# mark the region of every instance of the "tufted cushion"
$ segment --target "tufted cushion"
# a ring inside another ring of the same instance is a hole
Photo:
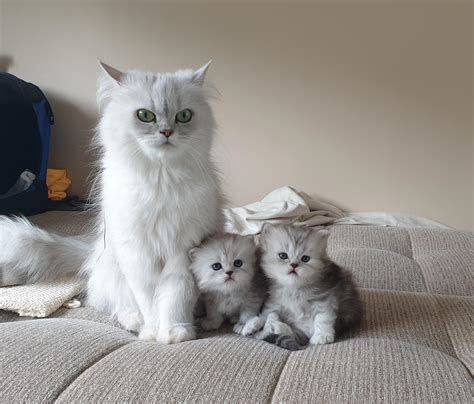
[[[329,254],[334,261],[352,271],[355,279],[360,287],[418,292],[430,292],[439,294],[469,296],[473,295],[472,283],[474,255],[474,235],[470,232],[439,229],[395,228],[346,225],[333,227],[328,246]]]
[[[228,327],[217,332],[200,334],[198,340],[171,346],[162,346],[137,340],[135,336],[120,329],[115,320],[88,307],[69,310],[60,308],[50,319],[32,320],[0,311],[0,388],[2,401],[91,402],[129,401],[138,402],[163,401],[240,402],[330,402],[353,401],[376,402],[469,402],[472,398],[474,300],[472,296],[472,261],[473,234],[468,232],[422,229],[385,228],[361,226],[334,226],[331,231],[329,250],[331,257],[340,264],[352,270],[360,286],[366,314],[361,325],[333,344],[291,353],[264,342],[233,335]],[[87,215],[52,212],[34,218],[35,222],[63,233],[79,234],[91,224]]]

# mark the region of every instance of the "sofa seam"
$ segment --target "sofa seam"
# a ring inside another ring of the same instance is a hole
[[[70,379],[67,383],[56,395],[53,399],[53,402],[57,402],[63,393],[65,393],[72,384],[91,368],[99,363],[110,355],[123,348],[138,341],[134,341],[129,341],[122,344],[116,347],[110,351],[99,357],[95,360],[91,362],[88,366],[79,373]]]
[[[397,255],[413,260],[413,256],[409,256],[400,252],[384,248],[374,247],[346,247],[344,248],[340,248],[328,250],[328,253],[331,254],[336,253],[342,251],[348,251],[361,250],[363,251],[372,250],[391,253],[395,255]]]
[[[438,313],[439,314],[443,314],[440,316],[445,330],[448,337],[454,353],[456,354],[456,359],[465,367],[467,371],[471,376],[472,377],[474,376],[471,371],[470,369],[464,362],[461,358],[455,344],[454,344],[452,336],[447,325],[447,323],[444,317],[445,312],[439,300],[442,299],[442,296],[433,296]]]
[[[288,354],[283,365],[284,366],[282,366],[277,378],[271,391],[271,395],[269,400],[268,403],[272,403],[273,401],[276,390],[280,382],[281,378],[282,375],[285,369],[292,354],[293,353],[288,353]]]
[[[413,291],[398,289],[388,289],[369,287],[358,287],[359,290],[366,291],[388,292],[391,293],[402,293],[420,295],[426,295],[453,298],[474,299],[474,297],[469,295],[452,294],[448,294],[426,291]]]
[[[427,280],[426,275],[423,269],[416,258],[415,257],[413,242],[413,240],[410,232],[409,229],[406,229],[407,235],[410,242],[410,246],[412,254],[411,258],[414,263],[419,270],[422,276],[423,282],[425,286],[426,292],[424,293],[431,293],[431,288],[428,287],[428,283]]]

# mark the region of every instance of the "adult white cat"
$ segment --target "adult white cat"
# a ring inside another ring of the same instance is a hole
[[[0,268],[17,276],[22,276],[30,282],[79,272],[88,277],[88,302],[97,309],[115,315],[126,329],[138,331],[141,339],[156,340],[162,343],[174,343],[195,338],[192,312],[197,296],[194,280],[189,269],[188,250],[222,227],[221,194],[219,180],[209,154],[216,125],[212,110],[209,104],[210,90],[204,81],[209,63],[196,71],[182,70],[172,73],[155,74],[138,71],[121,72],[102,63],[104,74],[99,82],[98,99],[103,108],[103,115],[98,128],[96,140],[103,150],[99,181],[101,210],[97,220],[98,229],[95,242],[91,245],[75,238],[64,238],[44,232],[32,226],[25,220],[0,219]]]

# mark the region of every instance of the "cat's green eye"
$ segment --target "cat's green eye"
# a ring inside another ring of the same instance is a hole
[[[156,116],[152,111],[145,109],[138,109],[136,115],[137,113],[137,118],[141,121],[147,123],[155,122],[156,120]]]
[[[193,112],[189,109],[185,109],[178,112],[175,117],[176,122],[181,123],[186,123],[190,122],[193,116]]]

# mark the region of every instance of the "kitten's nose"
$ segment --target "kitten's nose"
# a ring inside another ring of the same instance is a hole
[[[163,129],[165,130],[160,130],[160,133],[164,135],[165,137],[169,138],[174,132],[173,130],[169,129]]]
[[[234,271],[227,271],[226,274],[230,277],[231,277]]]
[[[292,263],[290,264],[293,269],[297,268],[298,267],[298,263]]]

